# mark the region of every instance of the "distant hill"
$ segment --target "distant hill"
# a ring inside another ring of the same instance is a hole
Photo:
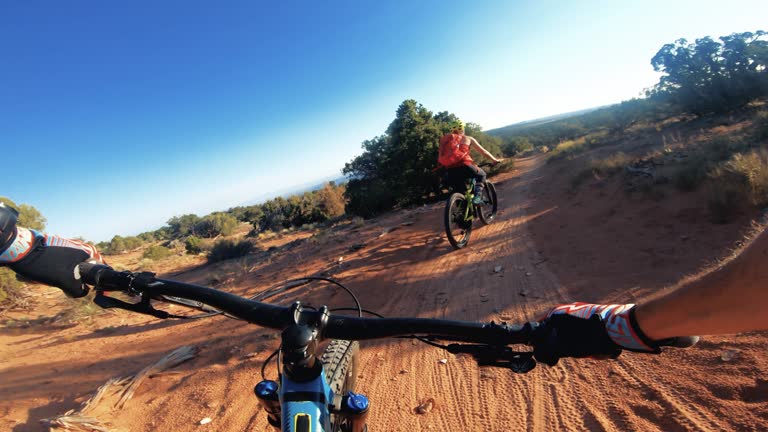
[[[318,179],[302,184],[283,189],[271,191],[269,192],[268,196],[256,197],[248,201],[242,203],[241,206],[245,206],[261,204],[267,201],[281,196],[286,198],[292,195],[300,195],[304,193],[319,190],[328,182],[333,182],[338,185],[346,183],[350,180],[344,176],[329,176],[324,178]]]
[[[595,107],[546,117],[537,119],[529,120],[498,128],[486,131],[485,133],[495,136],[499,136],[501,137],[510,135],[525,129],[564,119],[589,113],[613,105],[605,105],[603,106]]]

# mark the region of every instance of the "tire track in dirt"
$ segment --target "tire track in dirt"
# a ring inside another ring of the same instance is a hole
[[[722,430],[718,420],[701,410],[699,406],[667,383],[658,375],[651,375],[648,371],[648,365],[636,364],[641,362],[634,358],[621,358],[614,365],[614,371],[623,379],[636,388],[640,388],[654,395],[658,401],[665,405],[671,412],[672,416],[685,430],[716,431]]]
[[[554,276],[543,265],[534,265],[539,260],[532,241],[526,230],[527,215],[524,210],[536,162],[529,162],[521,167],[515,179],[505,181],[498,189],[502,211],[492,225],[477,227],[467,248],[446,253],[447,241],[419,249],[392,241],[378,250],[382,252],[410,247],[411,257],[397,267],[397,273],[391,278],[398,291],[389,296],[378,310],[388,316],[406,315],[429,316],[482,321],[497,320],[518,323],[533,319],[547,307],[565,298]],[[523,377],[502,369],[481,368],[479,372],[473,360],[456,357],[428,347],[415,346],[414,353],[402,353],[401,344],[377,344],[362,351],[375,350],[367,358],[384,358],[395,367],[377,369],[375,380],[362,379],[360,388],[369,395],[378,407],[371,415],[371,423],[384,430],[402,430],[407,424],[420,430],[438,425],[444,429],[475,430],[546,430],[566,425],[558,419],[558,410],[546,381],[563,379],[543,367]],[[398,396],[407,398],[413,406],[428,395],[437,395],[439,419],[432,415],[417,417],[415,426],[413,415],[384,402],[397,400]],[[442,206],[434,206],[431,212],[425,213],[419,218],[427,221],[425,229],[442,230]],[[408,364],[420,372],[406,375],[394,385],[386,375]],[[574,399],[566,391],[557,397],[559,405],[573,410]],[[504,400],[492,412],[483,402],[489,400]],[[448,364],[434,367],[441,357],[448,357]],[[412,388],[406,393],[397,392],[396,387]],[[492,269],[500,265],[504,270],[497,275]],[[406,362],[405,357],[415,357],[421,360]],[[412,229],[417,230],[422,225],[418,220]]]

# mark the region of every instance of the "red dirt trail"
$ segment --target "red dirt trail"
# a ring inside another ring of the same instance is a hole
[[[223,289],[248,296],[284,279],[326,272],[354,290],[364,307],[388,316],[411,316],[520,323],[533,319],[553,304],[577,300],[634,302],[642,300],[724,254],[744,230],[744,223],[725,226],[706,225],[697,206],[677,199],[665,202],[635,201],[616,195],[615,190],[587,187],[575,194],[567,193],[561,168],[539,156],[518,160],[515,171],[495,177],[501,210],[495,223],[476,227],[468,248],[454,252],[442,232],[442,203],[398,212],[354,226],[349,224],[278,249],[268,257],[194,268],[177,278],[207,285],[215,273]],[[357,387],[371,398],[370,431],[582,431],[676,431],[765,430],[768,411],[768,360],[765,353],[768,332],[757,332],[733,336],[706,337],[694,349],[670,351],[658,356],[624,353],[616,361],[564,360],[555,367],[540,366],[522,376],[503,369],[479,368],[473,360],[408,340],[363,342]],[[104,410],[103,417],[118,431],[271,431],[252,393],[262,362],[278,345],[273,332],[222,317],[190,322],[163,321],[122,313],[98,315],[89,322],[65,329],[32,321],[26,325],[0,329],[0,430],[17,432],[47,430],[39,421],[77,407],[110,377],[134,373],[181,345],[195,344],[201,350],[196,358],[145,382],[122,410]],[[296,296],[313,305],[349,306],[345,292],[312,286]],[[66,300],[55,290],[38,287],[34,316],[52,316]],[[424,398],[434,398],[435,408],[424,415],[413,411]],[[197,424],[206,416],[213,420],[208,426]],[[725,351],[734,354],[730,361],[720,359]]]

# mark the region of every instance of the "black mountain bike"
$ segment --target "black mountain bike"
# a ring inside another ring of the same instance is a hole
[[[455,354],[469,354],[482,366],[506,368],[516,373],[525,373],[536,367],[534,356],[548,359],[548,364],[555,364],[574,343],[569,339],[577,336],[584,327],[602,323],[584,320],[581,325],[570,325],[566,332],[548,321],[516,325],[419,318],[386,318],[362,308],[357,298],[350,290],[334,280],[323,278],[301,278],[270,288],[250,299],[211,288],[156,278],[152,272],[118,272],[105,265],[83,263],[78,267],[84,283],[96,287],[95,303],[104,308],[119,308],[160,318],[190,318],[154,308],[153,302],[171,302],[191,307],[195,304],[207,305],[209,311],[281,331],[281,346],[265,362],[261,369],[262,380],[254,387],[255,395],[266,412],[268,421],[276,430],[295,432],[366,432],[368,428],[366,420],[370,407],[370,400],[354,388],[360,346],[357,341],[392,337],[416,339]],[[357,316],[332,314],[327,306],[316,308],[296,301],[289,308],[256,301],[317,280],[334,284],[346,290],[354,300],[356,307],[336,309],[332,311],[357,310]],[[279,358],[277,380],[266,379],[265,367],[275,357]],[[120,291],[140,299],[134,304],[105,295],[108,291]],[[324,340],[331,340],[323,354],[317,357],[319,344]],[[516,351],[508,345],[525,345],[533,347],[533,351]],[[611,352],[615,357],[621,351],[611,347]],[[376,318],[363,318],[363,313],[372,314]],[[461,342],[444,345],[435,341]],[[185,298],[187,303],[176,301]]]
[[[447,179],[446,181],[453,192],[449,196],[446,202],[444,217],[445,231],[450,244],[456,249],[460,249],[468,245],[475,218],[479,218],[486,225],[492,222],[498,210],[498,204],[496,190],[492,182],[486,180],[482,189],[482,204],[474,204],[475,178],[463,180],[463,184],[458,182],[454,179]],[[464,186],[464,194],[458,193],[460,186]],[[490,163],[482,163],[478,167],[490,166]]]

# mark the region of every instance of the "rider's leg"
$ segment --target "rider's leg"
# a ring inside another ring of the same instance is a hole
[[[469,177],[475,177],[475,185],[474,194],[475,196],[473,202],[476,204],[483,204],[482,195],[482,190],[484,186],[487,177],[485,172],[480,168],[473,164],[471,165],[466,165],[467,172]]]

